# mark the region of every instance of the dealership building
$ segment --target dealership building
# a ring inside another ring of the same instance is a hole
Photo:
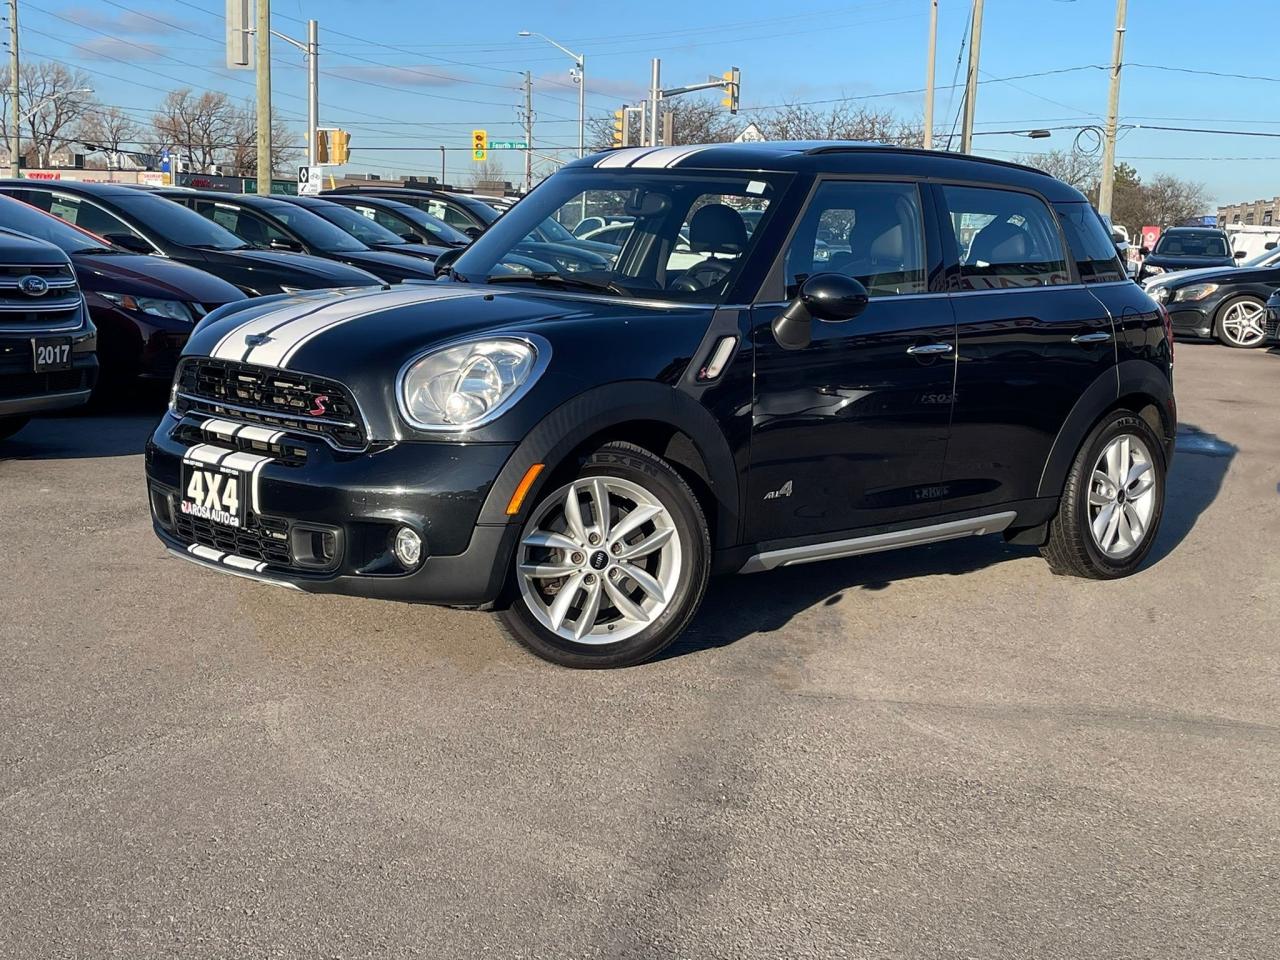
[[[1232,224],[1255,225],[1280,225],[1280,195],[1269,200],[1258,200],[1219,207],[1217,211],[1217,223],[1221,228]]]

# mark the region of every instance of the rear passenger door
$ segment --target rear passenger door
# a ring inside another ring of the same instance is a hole
[[[1111,375],[1116,359],[1113,327],[1109,313],[1082,282],[1059,225],[1045,199],[1033,193],[967,185],[938,185],[934,189],[949,267],[947,285],[956,316],[958,358],[955,401],[943,485],[954,510],[1035,498],[1042,471],[1058,432],[1081,394],[1100,377]]]

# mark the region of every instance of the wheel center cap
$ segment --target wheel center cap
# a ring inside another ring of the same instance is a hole
[[[589,563],[592,569],[599,571],[604,569],[608,566],[609,560],[608,554],[602,550],[594,551],[590,556]]]

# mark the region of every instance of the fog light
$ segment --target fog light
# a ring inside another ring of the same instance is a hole
[[[420,536],[413,530],[407,527],[401,527],[397,532],[394,540],[393,551],[400,562],[406,567],[415,567],[421,559],[422,551],[422,544]]]

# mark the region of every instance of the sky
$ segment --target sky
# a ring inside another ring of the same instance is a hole
[[[663,87],[700,82],[733,66],[741,68],[743,123],[753,107],[848,98],[916,120],[922,118],[929,0],[854,0],[845,3],[762,0],[692,4],[685,1],[488,0],[481,7],[410,0],[273,0],[273,28],[303,38],[306,18],[319,20],[321,126],[342,126],[352,133],[352,172],[440,174],[442,144],[448,180],[465,184],[474,170],[467,150],[472,127],[486,128],[491,139],[519,139],[522,71],[534,76],[535,147],[566,160],[577,146],[577,89],[569,75],[570,58],[540,39],[516,37],[519,30],[539,31],[586,58],[587,115],[600,117],[646,94],[652,57],[661,57]],[[1280,114],[1270,107],[1280,89],[1280,71],[1264,57],[1224,57],[1220,52],[1250,48],[1241,38],[1271,35],[1275,24],[1272,0],[1236,0],[1227,8],[1201,0],[1129,0],[1118,156],[1145,176],[1166,172],[1205,183],[1212,202],[1233,202],[1280,195]],[[1002,158],[1071,147],[1082,127],[1104,123],[1115,11],[1115,0],[986,0],[974,151]],[[220,0],[19,0],[24,58],[59,60],[86,70],[99,99],[144,119],[168,90],[181,86],[224,91],[238,101],[254,95],[253,72],[224,69],[224,3]],[[957,68],[971,0],[940,0],[936,124],[950,128],[960,107],[964,68]],[[306,74],[301,53],[277,39],[272,49],[275,108],[300,131],[305,127]],[[1271,137],[1152,130],[1158,126],[1264,132]],[[522,155],[492,151],[513,180],[523,171]],[[1051,138],[1035,140],[998,131],[1051,128]],[[1078,135],[1086,147],[1097,147],[1091,130]]]

